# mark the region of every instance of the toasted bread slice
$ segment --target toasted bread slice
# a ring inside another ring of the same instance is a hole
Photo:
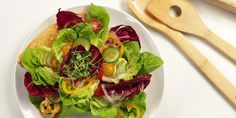
[[[31,48],[32,48],[36,47],[40,45],[45,45],[49,47],[52,47],[53,42],[54,42],[58,32],[58,29],[56,24],[50,26],[41,33],[26,47]]]
[[[43,45],[47,46],[51,48],[53,43],[55,40],[58,33],[58,28],[56,24],[54,24],[52,25],[47,28],[36,37],[27,47],[28,48],[33,48],[38,46]],[[21,53],[18,58],[18,64],[22,65],[21,62]]]

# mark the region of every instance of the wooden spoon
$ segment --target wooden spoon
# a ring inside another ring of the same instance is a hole
[[[141,20],[145,23],[154,28],[167,35],[171,41],[175,43],[191,60],[209,80],[210,81],[225,95],[232,104],[236,107],[236,88],[231,82],[227,80],[223,74],[213,65],[186,39],[183,35],[183,34],[175,30],[174,30],[163,24],[153,17],[146,12],[145,9],[148,4],[150,0],[128,0],[128,4],[131,11]]]
[[[225,55],[235,63],[236,63],[236,48],[222,39],[214,33],[207,28],[202,21],[198,14],[194,8],[188,1],[189,0],[152,0],[147,7],[147,10],[154,16],[161,21],[167,25],[172,28],[183,32],[192,34],[200,37],[204,39],[214,46],[217,49]],[[178,12],[178,16],[174,17],[170,15],[170,10],[172,9]]]

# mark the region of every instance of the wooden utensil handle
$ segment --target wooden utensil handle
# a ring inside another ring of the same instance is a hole
[[[234,0],[206,0],[210,3],[212,3],[212,4],[220,7],[230,11],[236,13],[236,1]]]
[[[170,29],[170,30],[165,29],[166,34],[171,38],[173,39],[173,40],[183,51],[192,61],[207,77],[223,94],[224,95],[232,102],[235,107],[236,107],[236,87],[228,80],[225,77],[219,70],[204,57],[191,43],[187,40],[185,38],[182,34],[176,31]]]
[[[213,32],[209,30],[205,30],[207,31],[202,35],[200,36],[205,39],[217,49],[221,52],[235,63],[236,63],[236,48],[224,40],[218,36]]]

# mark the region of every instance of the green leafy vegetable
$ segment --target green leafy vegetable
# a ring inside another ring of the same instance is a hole
[[[124,80],[129,80],[133,78],[133,76],[137,75],[137,74],[139,71],[141,67],[141,64],[139,63],[138,62],[140,58],[140,49],[139,45],[137,41],[130,41],[126,43],[125,44],[125,54],[124,52],[126,59],[127,57],[128,63],[128,68],[126,72],[125,71],[125,76]]]
[[[73,41],[77,40],[77,34],[73,29],[69,28],[65,28],[65,29],[60,30],[58,34],[54,43],[53,42],[53,47],[52,47],[58,61],[61,62],[62,60],[62,49],[65,44],[69,42],[75,42]]]
[[[97,37],[98,45],[95,45],[99,47],[103,46],[104,41],[106,40],[108,36],[109,26],[110,19],[109,15],[105,9],[103,7],[94,5],[95,4],[91,4],[89,7],[88,12],[86,16],[86,20],[89,22],[93,20],[97,20],[101,21],[102,25],[102,29],[97,33],[96,32]],[[90,42],[93,44],[93,41],[96,41],[94,40]]]
[[[103,118],[117,118],[118,111],[119,113],[120,111],[121,118],[135,118],[136,114],[136,112],[133,108],[130,112],[128,112],[126,104],[134,104],[140,109],[140,113],[142,117],[143,115],[146,110],[146,105],[145,101],[146,95],[144,92],[141,92],[141,93],[133,97],[132,99],[124,101],[120,104],[112,104],[107,101],[107,100],[102,97],[92,97],[90,104],[91,113],[95,116],[99,116]]]
[[[142,92],[140,93],[139,94],[135,96],[131,99],[127,101],[125,101],[125,104],[135,104],[140,109],[140,113],[142,117],[146,110],[146,105],[145,101],[146,97],[146,93]],[[132,117],[136,116],[136,111],[132,109],[128,114],[128,116],[131,116],[129,117],[134,116]],[[123,113],[127,112],[127,108],[125,111],[123,108],[122,112],[123,110]],[[126,116],[127,118],[127,115]]]
[[[90,41],[87,39],[83,38],[79,38],[74,42],[78,45],[82,45],[86,50],[86,51],[90,51],[89,50],[91,46]]]
[[[33,48],[28,48],[23,52],[21,60],[24,67],[28,72],[34,72],[36,68],[43,66],[50,66],[50,63],[54,56],[54,55],[49,47],[44,46],[41,46]]]
[[[130,41],[124,44],[125,48],[125,52],[124,53],[126,58],[127,58],[129,65],[133,65],[137,63],[140,57],[140,49],[139,45],[137,41]]]
[[[128,66],[127,62],[124,58],[120,58],[115,62],[116,68],[116,74],[121,74],[125,72],[127,70],[127,66]]]
[[[61,84],[63,79],[60,79],[59,82],[59,95],[63,104],[66,105],[77,105],[79,107],[90,106],[88,105],[90,100],[94,93],[94,92],[97,88],[99,82],[97,82],[93,83],[93,84],[89,89],[83,88],[80,89],[77,93],[73,94],[68,94],[63,91]]]
[[[164,62],[163,61],[161,58],[149,52],[142,52],[140,58],[141,56],[141,60],[140,63],[142,63],[142,66],[138,74],[143,75],[141,74],[149,73],[161,66]]]
[[[127,71],[125,72],[125,76],[124,80],[129,80],[133,78],[133,76],[137,75],[139,71],[141,68],[141,64],[139,63],[135,63],[137,64],[134,64],[128,67]]]
[[[87,104],[81,107],[82,106],[76,105],[68,105],[62,104],[62,108],[60,113],[55,117],[60,118],[64,118],[70,116],[75,115],[79,113],[82,113],[88,110],[90,108],[86,106],[89,106],[89,104]]]
[[[93,97],[91,100],[90,105],[91,113],[95,116],[99,116],[103,118],[117,118],[117,115],[118,109],[112,105],[106,100],[102,97]]]
[[[50,85],[54,85],[59,79],[59,75],[50,68],[51,62],[54,57],[54,55],[51,50],[51,49],[45,46],[41,46],[34,48],[30,48],[26,49],[22,55],[22,64],[27,71],[32,75],[32,79],[35,84],[38,85],[45,85],[43,86]]]
[[[89,39],[89,40],[95,37],[95,31],[94,33],[92,24],[86,22],[82,22],[78,24],[73,27],[74,31],[76,31],[78,35],[79,38],[82,38]]]
[[[60,113],[58,114],[58,118],[63,118],[68,115],[72,115],[78,113],[82,113],[90,109],[89,106],[90,106],[90,102],[92,95],[93,97],[94,92],[96,89],[98,85],[98,81],[93,84],[89,89],[83,88],[80,89],[77,93],[73,94],[68,94],[63,91],[61,84],[63,80],[64,79],[60,79],[59,82],[59,95],[61,99],[62,103],[62,109]]]
[[[124,71],[126,72],[120,73],[116,73],[118,74],[113,77],[103,77],[103,80],[107,82],[119,83],[120,80],[130,80],[134,77],[133,76],[137,75],[139,71],[141,68],[141,63],[139,63],[140,57],[140,49],[139,45],[137,41],[130,41],[124,44],[125,47],[124,57],[128,60],[126,61],[123,60],[123,64],[118,65],[118,71]],[[128,63],[126,62],[128,61]],[[122,70],[121,69],[122,66]],[[119,59],[118,60],[119,62]]]
[[[55,85],[55,83],[59,80],[60,76],[55,72],[52,70],[53,69],[45,66],[44,67],[40,67],[36,69],[34,73],[32,74],[32,78],[33,82],[37,85],[45,85],[43,86],[49,85],[53,85],[51,86]]]
[[[31,103],[35,105],[35,107],[39,109],[40,102],[41,103],[44,99],[44,98],[36,96],[31,96],[29,93],[29,98],[31,102]]]

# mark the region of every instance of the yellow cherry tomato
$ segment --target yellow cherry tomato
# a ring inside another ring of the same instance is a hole
[[[67,57],[66,56],[70,49],[74,44],[74,42],[70,42],[66,43],[62,48],[62,51],[63,57]]]
[[[116,68],[114,64],[110,63],[103,63],[102,65],[102,69],[104,73],[104,75],[110,77],[114,75],[115,73]]]

